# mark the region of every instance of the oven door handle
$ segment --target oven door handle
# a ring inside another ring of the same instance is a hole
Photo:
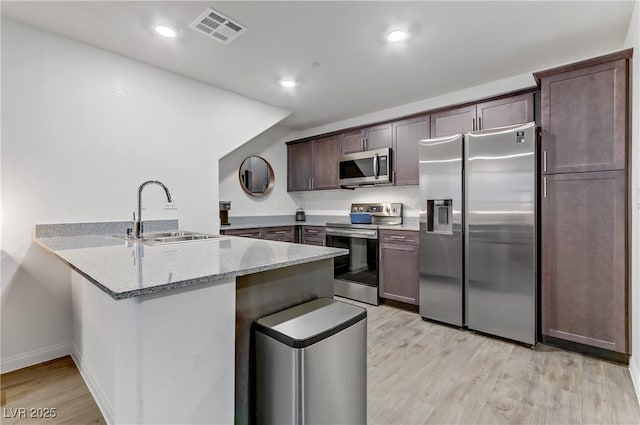
[[[339,236],[355,238],[372,239],[377,239],[377,230],[355,230],[335,229],[327,228],[325,231],[326,235],[331,236]]]

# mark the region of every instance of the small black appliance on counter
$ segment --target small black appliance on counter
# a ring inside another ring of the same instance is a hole
[[[219,208],[220,224],[223,225],[228,225],[230,224],[229,219],[229,214],[231,202],[229,201],[219,201]]]
[[[298,208],[296,211],[295,216],[295,221],[305,221],[305,219],[306,219],[304,210],[302,208]]]

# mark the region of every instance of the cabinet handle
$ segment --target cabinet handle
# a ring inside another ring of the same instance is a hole
[[[241,234],[237,236],[241,237],[251,237],[254,235],[252,234]]]
[[[482,117],[478,117],[478,130],[481,130],[482,129],[481,118]]]
[[[308,178],[308,190],[311,190],[311,178]]]
[[[315,234],[319,232],[315,230],[314,230],[306,230],[306,233],[310,233]]]
[[[547,177],[543,177],[543,197],[546,198],[547,198]]]
[[[390,238],[393,239],[406,239],[406,237],[405,236],[401,236],[391,235]]]
[[[475,119],[476,118],[472,118],[472,129],[474,132],[476,128]]]
[[[286,234],[289,232],[285,231],[276,231],[275,234]]]
[[[543,151],[543,172],[547,172],[547,150]]]
[[[363,136],[361,139],[361,150],[364,151],[365,149],[365,139]]]

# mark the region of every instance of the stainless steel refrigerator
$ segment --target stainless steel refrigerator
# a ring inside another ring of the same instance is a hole
[[[420,141],[420,259],[420,312],[423,317],[456,325],[533,345],[535,341],[536,311],[535,222],[536,200],[535,175],[535,123],[478,131],[446,138]]]

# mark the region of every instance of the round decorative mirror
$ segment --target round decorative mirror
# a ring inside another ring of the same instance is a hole
[[[264,159],[258,156],[252,156],[245,159],[242,163],[239,169],[239,181],[242,188],[247,194],[256,197],[264,196],[271,192],[274,185],[274,174],[271,165]]]

